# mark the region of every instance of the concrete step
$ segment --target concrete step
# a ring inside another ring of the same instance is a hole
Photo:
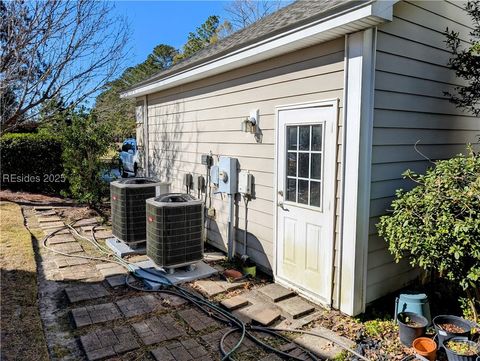
[[[277,284],[270,284],[258,289],[259,292],[265,296],[270,300],[275,303],[295,296],[294,292],[288,289]]]
[[[236,296],[231,298],[223,300],[221,303],[222,306],[231,311],[244,307],[248,305],[248,300],[241,296]]]
[[[281,301],[276,304],[284,312],[290,316],[295,319],[302,317],[311,313],[315,310],[315,307],[300,297],[297,296],[290,298]]]

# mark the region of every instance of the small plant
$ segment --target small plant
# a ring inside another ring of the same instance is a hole
[[[405,258],[409,260],[412,267],[419,267],[424,270],[438,272],[439,276],[456,283],[465,291],[475,320],[478,319],[475,297],[480,277],[480,158],[470,147],[468,156],[459,155],[451,159],[435,162],[435,167],[428,170],[425,175],[419,175],[409,170],[404,173],[404,177],[412,180],[417,183],[416,187],[409,191],[398,190],[391,206],[393,210],[391,215],[383,216],[377,226],[380,235],[384,237],[389,244],[389,249],[397,262]]]
[[[468,356],[473,356],[477,354],[478,348],[474,343],[472,343],[461,341],[448,341],[446,345],[447,348],[452,351],[459,355]]]

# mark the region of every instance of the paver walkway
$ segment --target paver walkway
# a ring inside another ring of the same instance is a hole
[[[93,253],[91,244],[76,238],[64,225],[63,208],[40,207],[36,209],[25,207],[28,227],[34,232],[42,230],[44,235],[57,231],[47,242],[48,247],[65,255],[54,253],[42,247],[38,239],[40,298],[40,304],[51,360],[120,360],[203,361],[220,360],[219,344],[223,336],[231,328],[191,305],[184,298],[166,293],[143,293],[127,288],[125,282],[126,270],[118,264],[70,256],[88,256],[105,257],[104,253]],[[317,308],[283,287],[276,285],[270,285],[248,291],[245,282],[231,283],[216,279],[195,281],[193,287],[209,297],[221,297],[223,307],[232,311],[242,319],[268,325],[283,325],[287,322],[299,327],[313,321]],[[247,337],[235,353],[237,360],[245,359],[267,361],[281,360],[278,356],[261,348]],[[89,238],[93,229],[100,229],[97,239],[111,235],[111,229],[100,225],[97,218],[91,217],[75,223],[75,228]],[[288,353],[306,359],[296,344],[274,339],[276,346]],[[239,333],[235,332],[225,338],[224,346],[228,351],[238,342]],[[321,344],[316,350],[328,351],[331,356],[336,352],[330,345]],[[305,344],[319,343],[305,336],[299,339]]]

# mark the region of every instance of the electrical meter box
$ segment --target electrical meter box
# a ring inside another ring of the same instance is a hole
[[[238,183],[238,192],[242,194],[242,195],[251,196],[253,191],[253,175],[247,171],[244,170],[239,173],[238,178],[239,176]]]
[[[236,158],[224,157],[220,157],[218,165],[219,170],[218,174],[219,178],[218,183],[218,192],[229,194],[236,194],[238,191],[238,176],[237,178],[238,161]]]
[[[215,165],[210,168],[210,182],[216,187],[218,187],[219,181],[219,166],[217,165]]]
[[[205,177],[204,179],[203,175],[199,175],[195,177],[194,178],[194,189],[199,191],[203,193],[205,192]]]

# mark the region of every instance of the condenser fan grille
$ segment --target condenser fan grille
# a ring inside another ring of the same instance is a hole
[[[168,185],[163,183],[159,183],[153,180],[144,178],[134,178],[132,179],[123,179],[118,181],[112,182],[110,187],[111,193],[112,229],[112,234],[119,239],[127,243],[133,243],[144,242],[146,239],[146,225],[145,221],[146,213],[146,200],[155,196],[159,192],[168,192]]]
[[[165,267],[171,267],[193,263],[203,258],[203,204],[199,201],[192,200],[179,203],[174,203],[158,202],[154,200],[147,200],[147,255],[158,265]]]

